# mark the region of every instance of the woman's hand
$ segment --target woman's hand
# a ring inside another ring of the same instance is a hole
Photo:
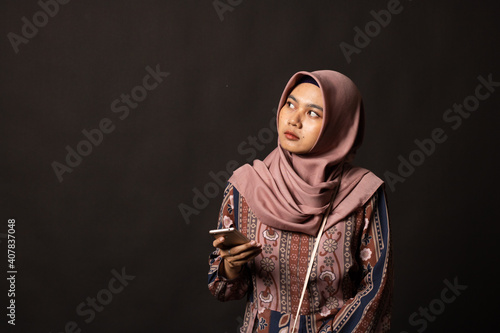
[[[221,272],[226,278],[231,279],[238,277],[243,267],[246,263],[250,261],[262,252],[262,245],[258,243],[253,240],[245,244],[236,246],[230,248],[224,247],[224,237],[222,236],[213,241],[213,246],[220,249],[220,255],[223,259],[222,272]]]

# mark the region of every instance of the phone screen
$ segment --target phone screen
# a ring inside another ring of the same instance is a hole
[[[224,246],[227,247],[233,247],[235,246],[244,244],[250,241],[247,237],[242,234],[241,232],[234,228],[228,228],[226,229],[218,229],[210,230],[209,233],[213,235],[215,239],[216,238],[223,236],[225,237]]]

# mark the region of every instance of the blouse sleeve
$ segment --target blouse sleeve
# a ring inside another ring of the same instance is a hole
[[[250,273],[246,265],[238,277],[234,279],[228,279],[219,271],[223,264],[223,260],[220,255],[219,249],[217,249],[209,255],[209,261],[208,288],[212,295],[220,301],[236,300],[244,297],[248,290],[251,282]],[[235,224],[235,212],[233,200],[233,185],[229,183],[228,184],[224,192],[224,197],[219,215],[218,225],[217,229],[227,228],[233,225],[236,227],[238,226],[237,220]]]
[[[388,332],[390,328],[390,315],[392,296],[392,256],[388,215],[384,191],[381,187],[365,207],[365,219],[361,222],[359,244],[359,250],[356,255],[360,265],[361,273],[357,291],[354,297],[348,300],[334,318],[332,325],[333,332]]]

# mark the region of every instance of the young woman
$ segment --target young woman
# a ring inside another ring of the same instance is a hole
[[[391,248],[388,217],[382,180],[369,171],[350,164],[363,139],[364,117],[361,95],[352,81],[338,72],[324,70],[312,72],[299,72],[292,76],[285,88],[279,103],[277,119],[278,131],[278,146],[262,161],[257,160],[251,165],[246,164],[234,172],[227,185],[219,217],[218,228],[236,227],[252,241],[230,248],[224,246],[224,237],[217,238],[213,243],[215,250],[210,256],[209,289],[216,298],[222,301],[240,299],[246,295],[248,300],[241,332],[293,332],[321,332],[385,332],[389,330],[392,283]]]

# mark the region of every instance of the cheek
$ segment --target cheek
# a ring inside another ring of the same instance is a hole
[[[278,116],[278,120],[277,125],[278,130],[279,130],[284,122],[284,117],[282,112],[280,112]]]
[[[307,126],[307,130],[308,136],[316,138],[320,135],[321,130],[322,126],[322,122],[320,121],[311,121]]]
[[[308,132],[308,136],[311,141],[311,142],[315,143],[319,137],[321,133],[322,124],[321,122],[318,124],[314,124],[314,126],[311,126],[309,131]]]
[[[320,123],[316,126],[315,131],[315,136],[317,139],[320,135],[322,127],[322,123]]]

